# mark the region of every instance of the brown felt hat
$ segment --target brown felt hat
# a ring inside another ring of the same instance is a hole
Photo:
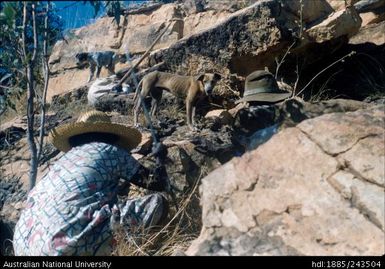
[[[252,73],[246,77],[244,94],[242,98],[236,101],[235,103],[256,101],[274,103],[285,99],[291,96],[291,93],[280,89],[272,73],[264,70],[257,70]]]
[[[137,130],[135,128],[119,124],[112,123],[109,116],[102,112],[94,110],[93,111],[89,111],[81,115],[77,121],[73,123],[69,123],[58,127],[51,131],[49,135],[49,141],[58,149],[64,152],[69,151],[72,147],[69,142],[70,138],[77,135],[96,132],[99,133],[107,133],[117,135],[120,139],[114,144],[116,144],[128,150],[135,148],[141,142],[141,133]]]

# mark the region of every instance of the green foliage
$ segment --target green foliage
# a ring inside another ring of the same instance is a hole
[[[107,15],[109,16],[113,16],[118,25],[120,24],[121,7],[120,2],[121,1],[103,1],[105,2],[105,6],[107,10]]]
[[[24,71],[24,61],[22,53],[22,47],[21,40],[23,28],[22,26],[23,20],[23,2],[0,2],[0,38],[1,42],[0,53],[0,78],[7,76],[11,76],[7,81],[7,87],[0,88],[3,91],[2,98],[5,99],[6,107],[14,108],[13,100],[22,94],[22,89],[26,89],[26,81]],[[34,72],[35,77],[41,77],[39,65],[41,64],[42,54],[43,36],[45,31],[44,24],[44,19],[47,13],[46,6],[46,2],[34,2],[36,9],[36,22],[38,37],[38,52],[37,65]],[[54,43],[61,35],[63,27],[63,22],[52,7],[48,13],[48,44],[52,47]],[[26,31],[26,48],[27,58],[32,57],[33,45],[33,31],[31,21],[28,21]],[[31,3],[29,3],[27,8],[31,9]],[[4,80],[0,85],[4,86]]]
[[[119,26],[120,22],[120,15],[122,15],[122,10],[121,1],[83,1],[83,4],[90,3],[90,4],[94,9],[94,17],[96,17],[96,16],[101,9],[102,7],[102,2],[104,5],[104,7],[108,16],[113,17]]]
[[[8,2],[6,3],[4,3],[4,8],[3,8],[1,13],[0,14],[0,20],[2,23],[6,23],[6,26],[10,28],[14,26],[15,18],[16,13],[15,6],[16,3]]]
[[[90,4],[94,9],[94,17],[96,17],[96,16],[101,9],[102,7],[102,2],[108,16],[113,17],[118,25],[120,24],[120,17],[122,14],[122,4],[124,4],[120,1],[83,1],[83,4],[90,3]]]

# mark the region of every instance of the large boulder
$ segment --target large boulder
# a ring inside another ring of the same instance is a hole
[[[224,10],[209,10],[207,11],[201,12],[197,14],[191,14],[185,17],[184,20],[183,37],[190,36],[190,35],[195,34],[208,28],[211,26],[221,22],[227,18],[231,13],[231,12]]]
[[[355,6],[361,17],[363,21],[362,24],[364,26],[370,24],[377,23],[385,20],[385,2],[381,0],[362,0],[355,4]]]
[[[253,150],[270,139],[276,133],[281,130],[295,126],[304,120],[320,116],[324,114],[340,112],[356,111],[372,105],[365,102],[343,99],[333,99],[314,103],[306,102],[299,98],[293,98],[287,100],[280,104],[256,106],[246,106],[239,109],[234,118],[233,131],[233,142],[238,143],[247,151]]]
[[[358,33],[351,38],[349,42],[351,44],[355,44],[372,43],[378,46],[384,45],[385,43],[384,32],[385,34],[385,21],[383,21],[375,24],[371,24],[361,28]]]
[[[283,8],[288,10],[299,18],[302,17],[303,23],[308,24],[326,17],[334,11],[333,9],[326,0],[305,0],[299,1],[295,0],[293,1],[282,1]]]
[[[383,106],[372,107],[344,113],[332,113],[304,121],[295,127],[283,130],[257,149],[231,161],[211,173],[201,181],[201,203],[203,207],[203,228],[199,237],[187,251],[187,255],[383,255],[385,251],[384,240],[384,173],[385,169],[384,126],[385,115]]]
[[[50,57],[49,62],[51,65],[51,72],[55,73],[62,70],[75,67],[74,55],[79,52],[84,52],[106,50],[110,50],[113,45],[116,41],[118,37],[115,36],[118,27],[111,17],[104,17],[95,21],[95,23],[76,29],[69,33],[67,37],[63,40],[58,41],[54,46]]]
[[[274,55],[282,50],[287,44],[290,39],[290,35],[287,29],[282,26],[283,20],[279,22],[278,18],[286,18],[284,14],[280,14],[282,10],[278,1],[266,0],[268,1],[260,1],[248,7],[238,11],[232,14],[222,22],[211,27],[205,30],[181,39],[169,48],[155,52],[150,55],[150,64],[152,65],[162,61],[166,63],[169,70],[192,75],[210,70],[215,70],[224,75],[231,73],[238,73],[244,76],[254,70],[269,64],[274,59]]]
[[[384,7],[385,5],[384,1],[380,0],[361,0],[354,4],[354,5],[358,12],[364,12],[373,11],[380,8]]]
[[[187,15],[194,14],[204,13],[206,11],[211,11],[209,10],[218,11],[223,11],[231,13],[246,7],[260,0],[244,0],[240,1],[226,0],[216,1],[218,0],[178,0],[178,2],[182,4],[182,8]]]
[[[155,46],[154,49],[164,48],[169,46],[179,40],[183,35],[183,21],[180,7],[174,4],[166,4],[161,6],[156,10],[149,12],[128,16],[124,31],[125,31],[121,41],[120,53],[125,53],[127,49],[132,54],[144,53],[163,30],[171,19],[180,19],[175,21],[174,21],[165,34]]]
[[[312,27],[306,31],[306,33],[309,39],[318,43],[320,43],[334,39],[342,36],[346,36],[350,37],[357,33],[361,26],[362,20],[355,9],[352,6],[343,10],[338,11],[332,14],[326,19],[320,23]]]
[[[331,7],[336,11],[342,10],[343,9],[349,4],[351,5],[356,3],[361,0],[349,0],[345,1],[337,0],[326,0]]]
[[[184,37],[168,48],[151,53],[149,60],[150,66],[163,62],[171,72],[194,75],[204,72],[215,71],[222,74],[226,85],[219,85],[222,94],[230,84],[230,77],[235,74],[241,78],[246,76],[253,71],[267,67],[271,69],[276,69],[276,59],[282,58],[290,44],[294,44],[295,37],[300,35],[300,18],[305,19],[302,28],[306,29],[315,25],[330,15],[333,10],[325,1],[304,1],[305,7],[301,16],[296,8],[300,6],[301,0],[285,2],[269,0],[257,1],[257,2],[230,15],[211,27],[191,35]],[[333,27],[322,28],[323,34],[328,34],[329,38],[322,40],[334,42],[324,46],[328,49],[320,50],[321,46],[315,38],[302,35],[303,42],[297,42],[291,50],[291,54],[304,53],[311,44],[317,55],[306,55],[307,63],[312,62],[313,58],[319,58],[326,53],[330,54],[330,44],[337,48],[341,43],[346,43],[346,39],[340,38],[355,33],[349,28],[344,28],[339,25],[336,33]],[[343,11],[344,17],[350,18],[355,15],[360,16],[349,11]],[[340,17],[337,13],[337,19],[340,23]]]
[[[358,13],[359,13],[362,20],[362,26],[369,25],[367,24],[377,23],[385,19],[385,2],[382,0],[349,0],[349,4],[354,6]],[[332,7],[336,11],[343,10],[346,6],[345,1],[337,0],[326,0]]]

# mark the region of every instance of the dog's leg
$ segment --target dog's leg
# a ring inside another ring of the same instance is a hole
[[[135,94],[133,100],[134,105],[133,109],[134,119],[134,126],[138,127],[138,115],[140,107],[140,98],[138,97],[140,86],[141,86],[143,82],[143,78],[138,84],[136,90],[135,89]]]
[[[192,119],[193,109],[192,102],[188,100],[186,100],[186,106],[187,120],[187,124],[191,130],[195,130],[194,125],[193,127]]]
[[[195,122],[196,114],[196,108],[198,107],[199,103],[201,103],[204,98],[202,95],[198,98],[195,98],[197,99],[193,102],[192,103],[192,124],[196,129],[195,125],[196,127],[196,120]]]
[[[137,94],[141,96],[137,96],[136,99],[136,105],[134,109],[134,126],[137,127],[139,126],[138,122],[138,118],[141,107],[141,105],[145,105],[146,104],[141,104],[141,100],[145,100],[144,99],[148,94],[151,89],[149,84],[148,82],[147,84],[145,80],[142,84],[142,90]],[[140,84],[139,83],[137,90],[138,90]]]
[[[192,125],[195,126],[196,126],[195,118],[196,112],[196,105],[193,105],[192,112]]]
[[[97,65],[96,79],[97,78],[99,78],[101,70],[102,67],[99,65]]]
[[[156,113],[158,105],[158,103],[157,99],[153,98],[152,99],[151,104],[150,117],[150,121],[152,121],[153,124],[156,119]],[[146,117],[147,127],[151,126],[150,125],[150,123],[151,122],[147,122],[147,118]]]
[[[151,107],[150,114],[152,119],[154,117],[156,112],[157,106],[157,100],[154,98],[152,98]]]
[[[195,110],[196,104],[198,100],[198,87],[194,84],[190,86],[187,96],[185,100],[186,104],[187,124],[192,131],[196,131],[198,129],[194,126],[195,124],[194,118],[195,114]]]
[[[134,98],[133,99],[134,103],[135,103],[138,97],[139,91],[140,88],[143,82],[143,77],[138,84],[136,89],[135,90]]]
[[[141,106],[140,102],[141,104],[141,100],[138,96],[137,100],[135,100],[135,103],[133,111],[134,111],[134,126],[137,127],[139,126],[138,122],[138,118],[141,107],[139,106]]]
[[[92,79],[95,71],[95,65],[91,63],[90,64],[90,75],[88,81],[89,83]]]
[[[151,116],[152,118],[156,118],[156,116],[159,104],[161,100],[163,91],[162,89],[156,88],[158,89],[154,89],[151,93],[152,100],[151,109]]]
[[[115,67],[114,63],[111,64],[107,66],[107,67],[109,74],[110,75],[114,75],[115,73]]]

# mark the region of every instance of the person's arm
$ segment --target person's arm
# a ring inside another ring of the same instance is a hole
[[[155,178],[150,176],[150,172],[149,169],[145,168],[144,166],[140,166],[136,174],[132,177],[130,182],[140,187],[155,191],[164,191],[166,187],[165,182],[165,181],[160,178]]]
[[[143,166],[128,153],[124,151],[124,157],[120,159],[123,161],[120,164],[121,168],[121,178],[125,179],[131,183],[140,187],[155,191],[164,191],[166,187],[165,180],[158,176],[155,178],[150,176],[150,170]],[[158,174],[157,172],[153,174]]]

